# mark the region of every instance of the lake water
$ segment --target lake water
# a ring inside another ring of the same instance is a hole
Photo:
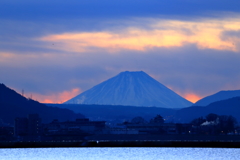
[[[0,159],[3,160],[64,160],[69,159],[72,160],[132,160],[240,160],[240,149],[213,148],[31,148],[29,149],[0,149]]]

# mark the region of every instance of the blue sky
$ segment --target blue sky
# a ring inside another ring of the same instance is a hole
[[[161,1],[155,0],[117,0],[113,1],[107,0],[100,1],[96,0],[85,1],[81,0],[35,1],[26,0],[18,1],[14,0],[10,1],[0,0],[0,82],[20,92],[23,88],[27,97],[31,96],[41,102],[63,102],[103,81],[108,79],[123,71],[135,71],[142,70],[160,82],[187,99],[193,101],[221,90],[233,90],[240,89],[240,12],[240,1],[234,0],[211,0],[207,1],[189,0],[165,0]]]

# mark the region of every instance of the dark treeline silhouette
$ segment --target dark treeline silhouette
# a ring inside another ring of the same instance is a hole
[[[15,117],[15,122],[13,127],[1,125],[0,128],[0,141],[17,142],[25,142],[34,141],[40,142],[44,141],[59,142],[71,141],[72,142],[85,140],[158,140],[169,140],[174,141],[195,140],[202,141],[238,140],[240,133],[236,120],[233,116],[219,115],[211,113],[204,117],[193,119],[191,123],[166,123],[163,118],[159,113],[148,121],[140,116],[135,117],[130,120],[113,126],[109,125],[106,125],[105,121],[93,121],[86,118],[82,118],[71,121],[65,121],[61,122],[55,119],[48,123],[42,123],[42,118],[37,114],[29,114],[28,117]]]
[[[219,115],[211,113],[204,117],[200,117],[193,120],[192,119],[191,125],[192,123],[195,132],[199,134],[222,134],[235,133],[236,129],[237,121],[235,117],[226,115]]]
[[[206,135],[221,135],[234,134],[238,134],[239,130],[238,123],[235,117],[234,117],[230,115],[219,115],[212,113],[211,113],[203,117],[201,117],[194,119],[189,123],[164,123],[164,120],[162,116],[158,114],[158,115],[153,118],[149,121],[145,120],[143,117],[139,116],[135,117],[130,121],[126,121],[121,124],[127,127],[137,128],[140,130],[145,130],[147,134],[186,134],[191,135],[189,134]],[[155,128],[158,131],[152,132],[151,129],[153,129]],[[172,132],[168,132],[170,127]]]
[[[145,120],[143,117],[139,116],[135,117],[130,121],[124,121],[123,124],[163,124],[164,122],[164,120],[162,116],[158,114],[159,115],[157,115],[149,121]]]

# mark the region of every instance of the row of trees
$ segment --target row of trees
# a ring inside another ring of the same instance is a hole
[[[231,133],[235,132],[235,130],[237,122],[236,118],[235,118],[232,116],[223,115],[219,115],[211,113],[204,117],[200,117],[193,120],[192,120],[191,124],[201,132],[206,132],[210,134],[224,134]]]
[[[211,113],[204,117],[200,117],[193,120],[188,124],[176,124],[177,128],[175,129],[180,130],[188,130],[188,133],[203,134],[212,134],[216,135],[219,134],[223,134],[234,133],[236,128],[237,122],[236,118],[235,118],[232,116],[223,115],[219,115]],[[149,121],[146,121],[145,119],[141,117],[137,117],[133,118],[130,122],[124,122],[124,124],[148,124],[146,123],[163,124],[164,122],[164,120],[162,116],[160,115],[158,115]],[[184,125],[185,127],[185,128],[183,127]]]
[[[147,121],[143,118],[139,116],[134,118],[129,122],[123,122],[126,124],[130,123],[135,124],[141,124],[152,123],[156,123],[160,124],[164,123],[164,120],[162,116],[160,115],[158,115],[156,116],[148,122],[149,121]]]

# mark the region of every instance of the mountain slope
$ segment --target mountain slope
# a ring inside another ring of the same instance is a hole
[[[204,107],[202,106],[194,106],[178,110],[175,115],[174,117],[174,121],[176,122],[187,123],[196,118],[203,116],[205,116],[210,113],[214,113],[220,115],[231,115],[235,117],[240,123],[240,97],[235,97],[233,98],[232,98],[225,100],[214,102]]]
[[[210,104],[211,103],[218,101],[225,100],[231,98],[240,96],[240,90],[230,90],[228,91],[221,91],[212,95],[206,97],[202,99],[201,99],[194,104],[192,105],[195,106],[206,106]]]
[[[27,117],[28,114],[31,114],[38,113],[40,117],[41,117],[43,122],[50,122],[54,119],[58,119],[61,121],[72,120],[83,117],[84,116],[80,114],[76,114],[72,111],[67,109],[62,109],[55,107],[49,107],[36,101],[29,99],[26,98],[22,96],[13,90],[7,87],[3,84],[0,84],[0,119],[1,119],[6,123],[13,124],[16,117]]]
[[[114,105],[120,105],[141,106],[152,106],[168,108],[182,108],[190,106],[192,103],[188,101],[174,92],[163,85],[142,71],[137,72],[133,72],[125,71],[127,72],[122,72],[116,76],[99,84],[77,96],[64,103],[67,104],[91,104]]]

